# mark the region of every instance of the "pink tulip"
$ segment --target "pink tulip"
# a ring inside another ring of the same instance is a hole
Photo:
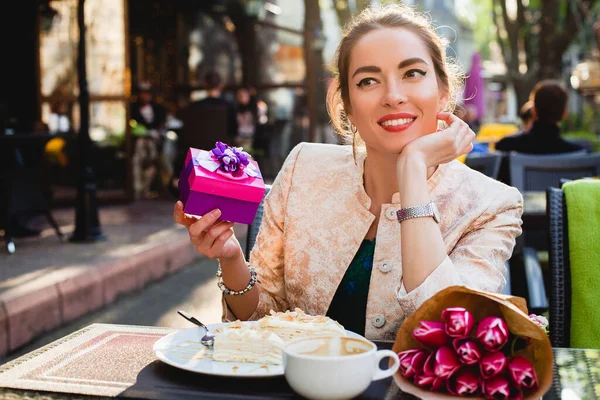
[[[516,386],[528,389],[537,389],[538,385],[537,377],[534,369],[532,365],[525,357],[521,356],[514,356],[508,363],[508,369],[510,378],[514,382]]]
[[[450,393],[454,395],[463,396],[467,396],[476,394],[479,390],[481,383],[481,379],[477,372],[471,369],[463,367],[452,377],[447,381],[447,388]]]
[[[454,339],[453,346],[461,362],[466,365],[470,365],[477,364],[481,357],[481,350],[478,344],[473,340],[466,338],[460,339]]]
[[[507,360],[505,355],[501,352],[490,352],[483,355],[480,361],[480,371],[483,378],[487,379],[497,375],[503,372],[506,368],[507,364]]]
[[[448,346],[442,346],[435,352],[435,356],[434,371],[435,375],[441,378],[447,379],[455,373],[457,372],[461,365],[456,354],[452,348]]]
[[[452,308],[448,308],[443,311],[441,315],[442,318],[446,323],[445,329],[448,336],[456,338],[461,338],[468,337],[475,323],[474,317],[469,311],[461,307],[454,307]]]
[[[445,345],[448,341],[448,337],[445,332],[445,327],[443,322],[427,321],[420,321],[420,326],[414,329],[412,335],[417,341],[425,346],[430,347],[436,348]]]
[[[506,377],[499,375],[494,377],[487,380],[482,380],[482,389],[484,396],[488,399],[493,399],[495,400],[499,399],[516,400],[523,400],[523,395],[521,391],[511,385]]]
[[[426,359],[429,354],[428,352],[422,349],[411,349],[398,353],[400,364],[399,370],[400,369],[402,376],[407,378],[411,378],[416,375],[421,373]]]
[[[505,345],[508,339],[509,331],[506,323],[501,317],[484,317],[479,323],[477,330],[476,337],[483,345],[486,351],[498,351]]]
[[[482,384],[482,389],[484,396],[488,399],[508,399],[511,394],[511,388],[509,382],[505,377],[501,376],[495,376],[487,380],[484,380]]]
[[[414,383],[418,386],[427,390],[437,391],[445,386],[445,379],[439,377],[435,375],[434,369],[435,363],[435,352],[432,352],[427,358],[424,365],[422,374],[415,376]]]

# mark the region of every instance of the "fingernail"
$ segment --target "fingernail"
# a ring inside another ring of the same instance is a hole
[[[221,215],[221,211],[218,209],[216,209],[212,211],[212,215],[215,217],[219,217]]]

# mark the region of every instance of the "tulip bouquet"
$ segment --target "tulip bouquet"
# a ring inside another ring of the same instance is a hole
[[[423,398],[444,398],[456,396],[484,397],[488,399],[512,399],[539,398],[550,387],[552,375],[552,351],[547,334],[536,317],[527,313],[525,301],[520,298],[478,291],[463,287],[455,286],[443,290],[427,301],[411,316],[406,319],[398,332],[394,348],[400,358],[400,368],[395,378],[401,389]]]

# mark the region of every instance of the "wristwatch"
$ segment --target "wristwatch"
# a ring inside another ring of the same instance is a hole
[[[397,218],[400,223],[407,219],[413,218],[426,217],[432,217],[435,222],[439,224],[439,214],[435,203],[432,201],[424,205],[403,208],[397,211]]]

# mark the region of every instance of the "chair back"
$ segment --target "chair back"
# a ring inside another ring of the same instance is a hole
[[[586,150],[564,154],[550,155],[530,155],[515,153],[509,154],[510,175],[511,185],[522,191],[545,191],[549,187],[560,187],[560,183],[561,179],[570,179],[574,180],[586,177],[600,176],[600,153],[588,154],[587,155]]]
[[[553,347],[570,347],[571,296],[571,279],[569,253],[568,231],[565,196],[562,189],[550,187],[546,190],[547,200],[547,214],[549,230],[549,256],[550,278],[549,309],[549,322],[550,336]]]
[[[491,153],[489,154],[469,154],[465,160],[465,164],[469,167],[480,172],[489,177],[493,179],[497,179],[499,174],[502,158],[502,154]]]
[[[253,222],[249,225],[246,239],[246,244],[245,255],[247,262],[250,257],[250,253],[255,244],[256,240],[262,220],[264,210],[263,209],[264,204],[264,200],[271,188],[271,185],[265,185],[266,189],[255,216]]]
[[[226,143],[230,143],[232,138],[229,137],[229,112],[227,106],[217,104],[213,105],[198,103],[191,103],[186,108],[181,111],[181,117],[183,124],[181,145],[186,149],[190,147],[206,150],[214,149],[216,141],[221,141]]]

